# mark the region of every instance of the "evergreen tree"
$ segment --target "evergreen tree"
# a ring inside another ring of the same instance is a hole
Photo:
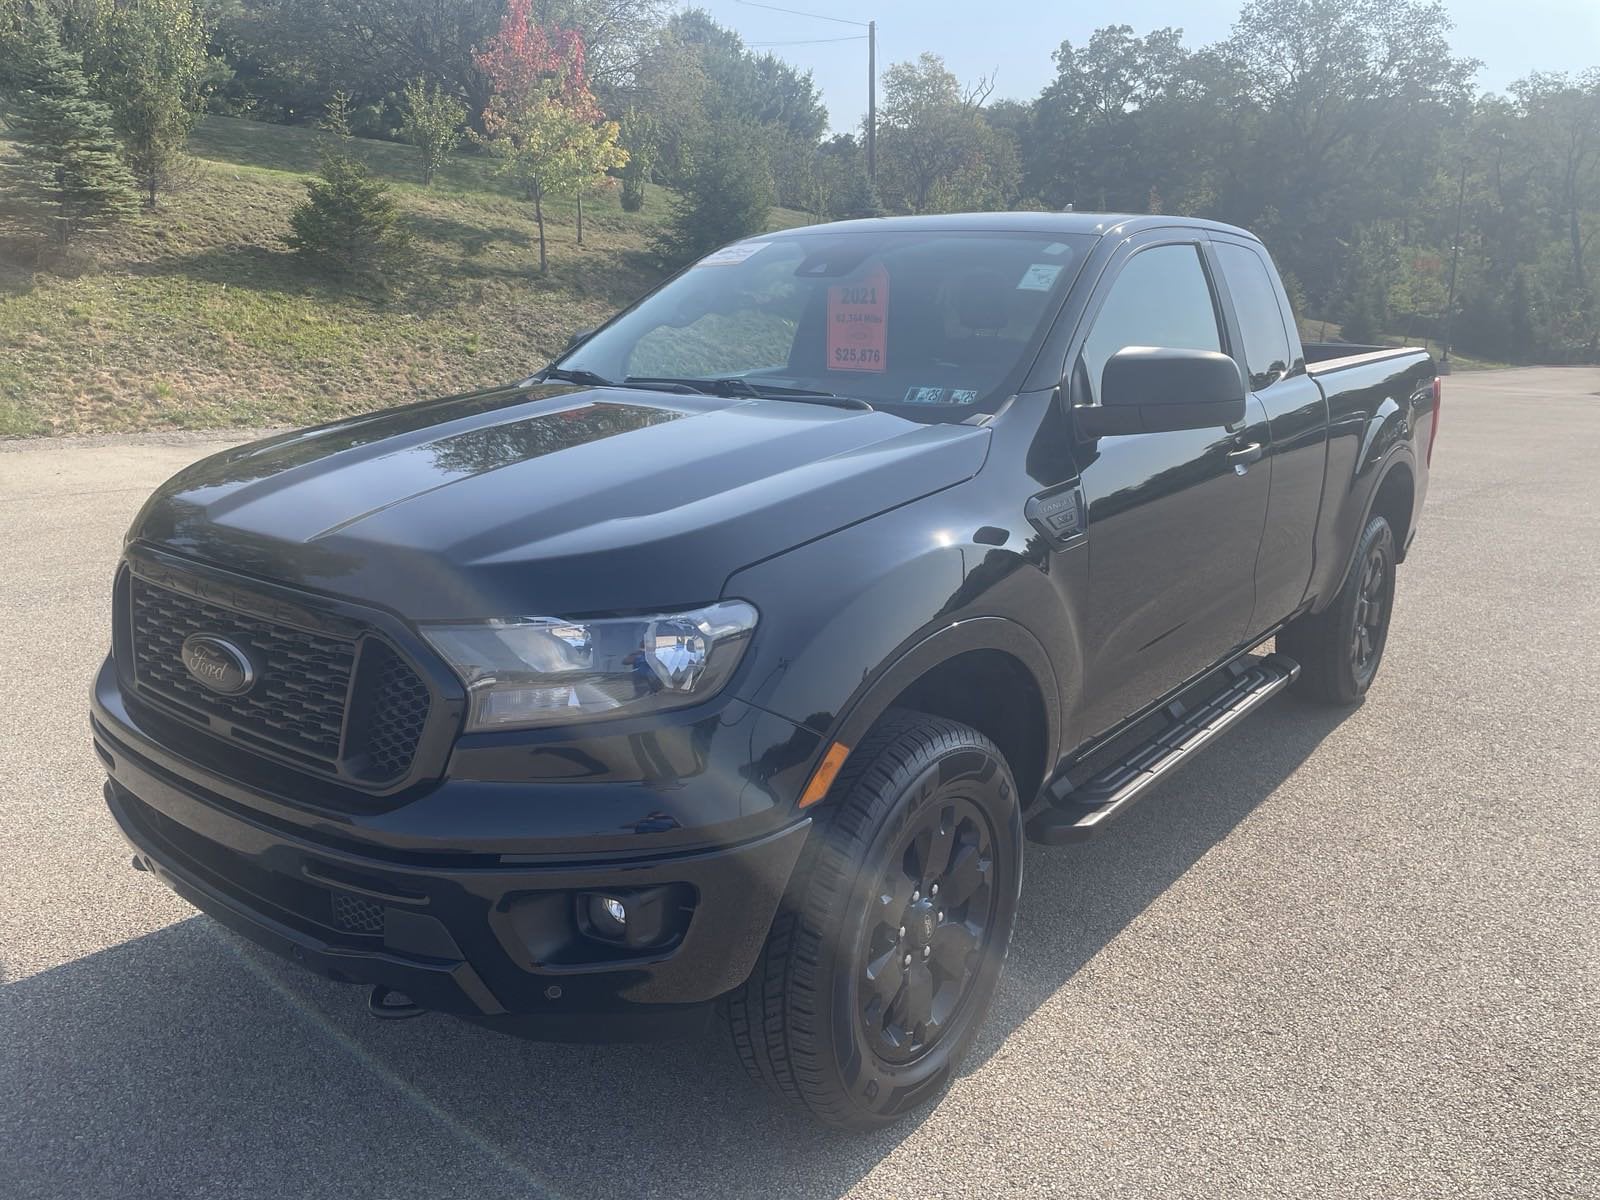
[[[291,232],[285,239],[289,246],[330,274],[381,280],[396,268],[411,243],[387,183],[373,176],[368,166],[349,151],[348,95],[336,92],[325,125],[338,139],[323,156],[320,179],[307,181],[307,197],[290,215]]]
[[[92,97],[79,57],[64,48],[53,26],[37,20],[20,37],[11,40],[10,89],[3,115],[16,141],[12,157],[0,163],[0,202],[23,219],[44,226],[59,245],[65,248],[74,233],[101,228],[137,209],[133,177],[122,161],[122,148],[114,131],[110,109]]]
[[[655,250],[667,265],[678,265],[698,258],[724,244],[765,231],[774,199],[774,188],[761,129],[750,126],[731,126],[719,131],[694,156],[681,186],[669,225],[655,238]]]

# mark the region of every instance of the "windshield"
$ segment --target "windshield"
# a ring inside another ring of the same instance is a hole
[[[974,231],[818,232],[741,241],[705,257],[557,361],[558,367],[620,383],[629,379],[741,381],[755,391],[824,393],[857,399],[921,420],[958,420],[995,408],[1018,387],[1092,242],[1093,236]]]

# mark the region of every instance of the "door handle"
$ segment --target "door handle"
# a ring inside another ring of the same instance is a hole
[[[1236,474],[1241,475],[1245,474],[1248,469],[1248,465],[1261,459],[1264,453],[1262,443],[1254,442],[1229,452],[1227,457]]]

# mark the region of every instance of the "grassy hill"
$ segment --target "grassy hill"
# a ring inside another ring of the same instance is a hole
[[[651,231],[666,215],[670,196],[651,188],[644,213],[623,213],[612,189],[585,199],[585,247],[576,246],[572,204],[547,204],[550,276],[536,277],[536,232],[529,205],[510,194],[484,159],[461,157],[425,190],[415,150],[383,142],[358,142],[363,158],[391,182],[417,243],[407,268],[388,296],[358,295],[316,276],[282,244],[291,209],[301,199],[326,135],[308,130],[209,116],[192,137],[193,175],[154,212],[84,242],[67,261],[36,265],[37,246],[0,230],[0,435],[301,424],[517,377],[544,363],[574,329],[593,324],[637,296],[658,277],[646,251]],[[774,227],[801,223],[801,214],[774,209]]]

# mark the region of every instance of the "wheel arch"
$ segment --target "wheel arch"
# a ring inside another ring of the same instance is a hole
[[[1007,617],[978,617],[952,623],[913,645],[858,691],[845,710],[828,742],[855,747],[888,710],[899,708],[925,712],[969,725],[991,739],[1006,758],[1018,787],[1020,801],[1025,808],[1042,784],[1057,753],[1061,732],[1060,693],[1046,651],[1027,629]]]
[[[1396,562],[1403,562],[1415,509],[1416,477],[1408,455],[1397,454],[1379,482],[1362,523],[1363,530],[1373,515],[1384,515],[1394,533],[1396,544]]]
[[[1409,531],[1415,503],[1416,476],[1415,467],[1410,451],[1403,443],[1395,446],[1370,469],[1371,486],[1356,490],[1348,497],[1352,502],[1363,493],[1358,516],[1350,535],[1350,543],[1339,563],[1338,573],[1321,585],[1323,589],[1311,611],[1320,612],[1335,600],[1355,561],[1362,534],[1374,513],[1380,512],[1387,517],[1405,507],[1404,527],[1389,519],[1395,533],[1398,562],[1403,560],[1406,536]],[[1386,506],[1380,509],[1380,501]]]

